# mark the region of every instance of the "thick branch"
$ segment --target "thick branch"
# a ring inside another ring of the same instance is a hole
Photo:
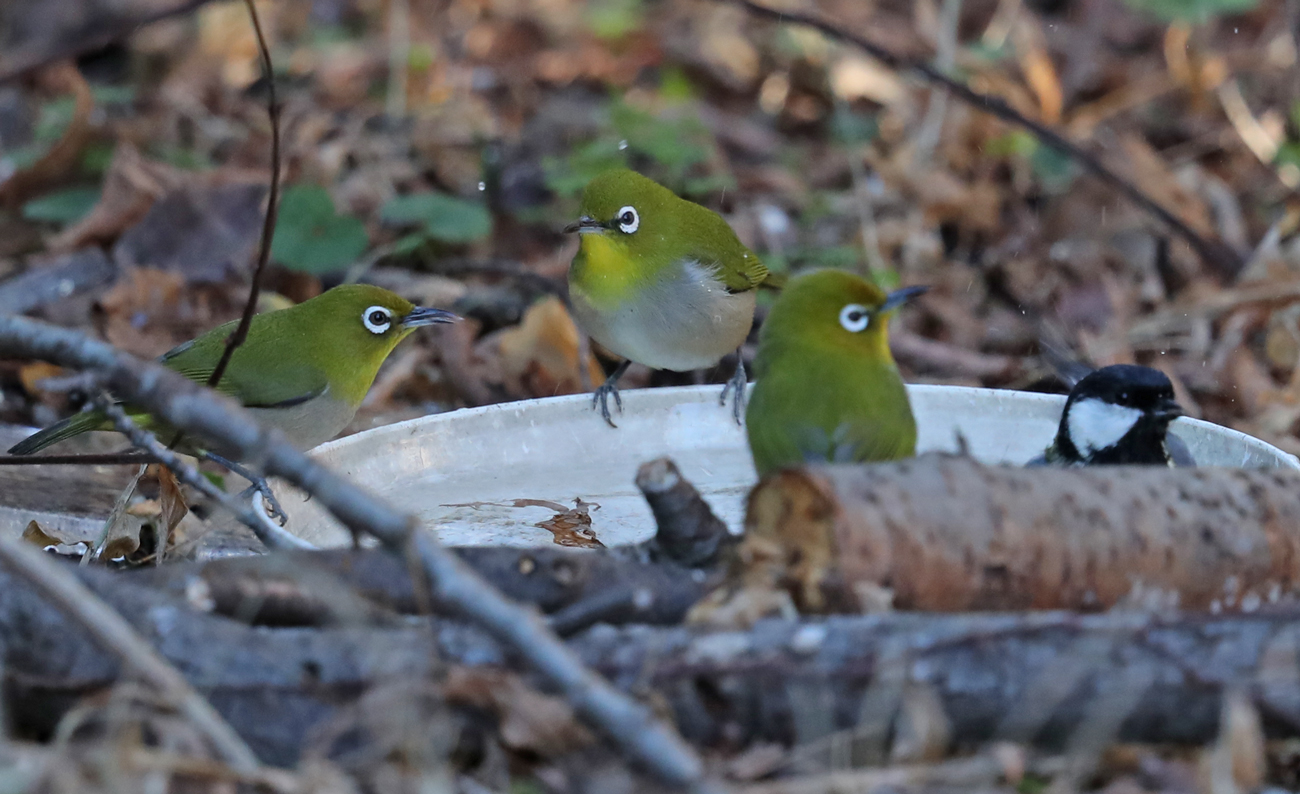
[[[145,642],[119,614],[101,600],[74,575],[75,569],[63,565],[19,540],[0,536],[0,559],[10,571],[20,577],[35,591],[71,616],[105,649],[119,657],[145,679],[160,689],[209,739],[233,767],[241,771],[257,769],[258,763],[252,750],[193,688],[178,671]]]
[[[903,707],[900,687],[926,688],[936,696],[955,742],[964,745],[1000,738],[1059,748],[1088,718],[1093,704],[1131,686],[1117,740],[1201,744],[1215,736],[1223,692],[1243,685],[1263,713],[1269,735],[1292,736],[1300,725],[1300,613],[1276,614],[1189,616],[1120,612],[1083,616],[1062,613],[934,615],[902,613],[808,621],[762,621],[749,631],[635,627],[594,629],[570,641],[571,650],[622,688],[655,695],[671,709],[683,733],[699,744],[771,741],[806,744],[838,729],[885,737]],[[504,665],[513,656],[476,629],[450,622],[395,628],[276,629],[250,627],[192,610],[183,602],[107,570],[75,569],[75,575],[122,615],[212,703],[267,763],[293,765],[309,732],[378,681],[427,679],[441,664]],[[7,569],[0,569],[0,630],[12,717],[21,731],[47,730],[77,698],[115,682],[121,666],[57,607]]]
[[[16,317],[0,317],[0,353],[8,356],[42,358],[71,368],[95,370],[115,396],[151,412],[170,426],[200,439],[221,455],[246,462],[311,494],[343,524],[356,533],[374,535],[393,553],[405,559],[409,554],[430,579],[432,598],[449,609],[466,616],[520,656],[567,699],[582,717],[604,732],[625,753],[667,783],[698,791],[710,790],[698,759],[672,730],[654,718],[650,710],[625,696],[583,666],[535,614],[512,603],[445,549],[428,532],[416,531],[415,521],[305,456],[279,433],[262,429],[242,407],[157,364],[143,362],[81,334]]]
[[[922,610],[1028,609],[1039,608],[1097,609],[1117,606],[1249,609],[1294,595],[1300,580],[1300,471],[1162,467],[1024,468],[986,466],[964,457],[929,455],[897,463],[790,470],[765,478],[750,496],[741,556],[749,562],[744,574],[748,583],[779,582],[806,608],[855,611],[864,607],[863,595],[891,591],[894,606]]]

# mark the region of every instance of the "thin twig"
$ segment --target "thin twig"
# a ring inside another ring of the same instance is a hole
[[[749,0],[716,0],[739,6],[758,16],[789,24],[798,24],[813,28],[830,38],[859,48],[891,69],[912,72],[927,81],[944,87],[961,100],[1002,120],[1028,130],[1043,143],[1070,157],[1095,177],[1109,185],[1165,224],[1192,247],[1208,266],[1225,279],[1232,279],[1244,265],[1241,255],[1222,243],[1205,239],[1180,218],[1149,196],[1132,182],[1114,172],[1093,155],[1050,128],[1019,113],[999,98],[975,91],[963,83],[946,75],[925,60],[903,56],[875,42],[849,32],[830,22],[815,16],[769,8]]]
[[[245,0],[255,32],[267,86],[268,98],[268,112],[271,134],[271,173],[267,207],[260,239],[258,260],[252,277],[248,298],[239,323],[235,330],[227,339],[222,355],[208,379],[207,383],[210,388],[217,388],[234,352],[246,339],[259,298],[261,278],[269,260],[278,210],[281,163],[280,108],[276,98],[275,80],[270,52],[253,0]]]
[[[582,664],[581,660],[549,630],[536,614],[511,601],[440,544],[432,533],[418,530],[416,521],[301,453],[279,431],[263,429],[246,409],[155,363],[142,361],[82,334],[24,318],[0,316],[0,355],[33,358],[100,373],[107,388],[121,399],[150,412],[163,423],[227,450],[264,474],[279,476],[309,494],[351,531],[375,536],[396,557],[417,560],[430,581],[430,592],[438,602],[479,626],[551,684],[585,720],[605,734],[625,755],[666,784],[683,791],[705,793],[719,790],[705,779],[700,759],[672,728]]]
[[[316,549],[314,545],[291,534],[267,518],[263,510],[259,518],[260,505],[254,508],[254,501],[247,504],[218,487],[185,461],[180,455],[159,442],[154,434],[140,427],[108,395],[101,392],[95,399],[96,405],[113,423],[115,428],[152,459],[169,468],[181,483],[191,486],[229,511],[242,523],[251,529],[268,549],[278,550],[291,549],[307,550]]]
[[[18,465],[129,465],[150,462],[150,458],[137,452],[124,452],[120,453],[99,453],[56,455],[0,455],[0,466]]]
[[[126,666],[154,685],[197,727],[204,733],[231,767],[243,773],[254,773],[260,765],[255,754],[214,708],[193,688],[179,672],[141,638],[125,619],[76,578],[70,569],[55,562],[35,548],[7,536],[0,536],[0,561],[15,575],[21,577],[84,627],[97,643],[120,658]]]

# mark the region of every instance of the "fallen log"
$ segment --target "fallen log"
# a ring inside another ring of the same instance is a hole
[[[865,754],[899,731],[914,691],[927,692],[954,743],[964,746],[998,737],[1058,748],[1080,727],[1106,716],[1117,724],[1117,741],[1204,743],[1216,734],[1221,696],[1231,687],[1244,687],[1259,708],[1269,735],[1293,735],[1300,726],[1300,610],[1287,612],[1202,616],[1113,613],[1080,616],[1063,613],[948,615],[904,613],[797,621],[762,621],[747,631],[601,626],[569,640],[571,650],[618,686],[666,704],[683,733],[697,744],[739,746],[758,740],[806,744],[835,731],[851,730]],[[428,625],[277,629],[247,625],[192,609],[185,600],[107,570],[78,567],[76,575],[119,612],[210,701],[267,763],[294,764],[309,732],[376,685],[430,679],[446,664],[513,666],[513,657],[481,631],[455,621],[435,619]],[[20,735],[47,735],[57,720],[81,698],[112,685],[121,674],[117,659],[101,650],[74,621],[7,572],[0,570],[0,631],[9,718]],[[1120,712],[1098,715],[1099,703]]]
[[[401,561],[379,549],[292,551],[269,555],[233,557],[139,569],[122,574],[130,582],[152,587],[188,601],[192,608],[258,625],[279,626],[339,626],[386,620],[385,615],[425,613],[435,609],[426,595],[415,590],[409,570]],[[635,609],[599,612],[603,622],[679,623],[694,603],[720,580],[717,572],[644,561],[631,552],[580,551],[558,548],[467,547],[453,550],[463,561],[513,600],[527,603],[548,614],[630,592],[642,594]]]
[[[744,540],[732,585],[786,588],[802,611],[856,612],[883,598],[895,608],[944,611],[1040,609],[1104,609],[1123,604],[1150,607],[1246,611],[1293,596],[1300,581],[1300,471],[1198,468],[1114,467],[1064,469],[985,466],[965,457],[926,455],[911,460],[864,466],[831,466],[782,471],[764,479],[749,496]]]

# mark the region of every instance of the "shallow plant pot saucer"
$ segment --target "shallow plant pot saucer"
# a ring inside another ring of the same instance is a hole
[[[369,430],[322,445],[311,455],[435,528],[444,542],[454,545],[539,545],[553,542],[553,533],[535,525],[552,520],[558,511],[546,506],[515,506],[516,500],[549,501],[570,509],[578,498],[590,504],[591,530],[606,546],[638,542],[653,534],[653,518],[632,481],[640,463],[669,455],[733,530],[741,524],[744,496],[756,480],[742,429],[718,403],[720,386],[708,386],[623,391],[624,413],[614,416],[619,428],[610,428],[592,411],[590,394],[507,403],[434,415]],[[919,451],[957,451],[963,438],[968,452],[984,462],[1021,464],[1040,453],[1053,437],[1065,398],[1056,395],[936,385],[908,386],[919,427]],[[1248,435],[1206,422],[1181,418],[1172,426],[1202,465],[1300,468],[1297,458]],[[293,531],[322,546],[348,545],[352,537],[321,508],[283,484],[278,490]]]

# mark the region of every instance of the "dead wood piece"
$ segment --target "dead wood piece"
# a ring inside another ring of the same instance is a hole
[[[260,625],[291,626],[355,625],[360,619],[391,620],[391,613],[416,614],[429,609],[428,598],[414,589],[408,565],[381,550],[338,549],[228,558],[130,571],[130,579],[187,599],[196,608]],[[669,625],[679,623],[693,604],[719,579],[717,574],[701,575],[672,564],[653,564],[606,552],[577,553],[563,549],[539,548],[470,547],[453,550],[468,565],[515,600],[533,605],[542,613],[555,613],[553,628],[560,633],[572,633],[595,622],[632,622]]]
[[[1224,692],[1244,690],[1263,717],[1267,736],[1293,736],[1300,722],[1300,610],[1268,614],[1164,616],[1121,611],[1085,616],[1070,613],[970,614],[897,613],[797,621],[761,621],[748,631],[603,626],[569,640],[571,651],[618,686],[662,700],[682,731],[698,744],[768,742],[806,745],[835,732],[871,735],[863,720],[900,720],[907,698],[890,690],[921,687],[931,691],[957,746],[999,739],[1061,749],[1087,723],[1095,703],[1128,691],[1128,711],[1116,730],[1117,741],[1204,744],[1218,732]],[[200,691],[266,763],[289,766],[297,762],[309,733],[376,685],[405,680],[422,687],[441,665],[510,666],[513,653],[473,627],[452,621],[397,628],[272,629],[251,627],[191,609],[184,601],[104,569],[69,569],[120,614]],[[0,566],[0,640],[9,714],[17,730],[29,734],[47,731],[78,698],[112,684],[122,672],[117,658],[97,645],[81,627],[21,578]],[[1080,663],[1067,686],[1040,709],[1044,685]],[[1033,720],[1010,719],[1028,711],[1038,712]],[[1130,692],[1133,681],[1148,683]]]
[[[1247,611],[1295,594],[1300,574],[1300,472],[1285,470],[1135,467],[1071,469],[989,467],[967,458],[930,455],[889,464],[788,470],[766,478],[750,496],[741,556],[750,561],[742,573],[748,583],[781,581],[802,608],[814,611],[858,611],[883,588],[890,590],[895,608],[931,610],[1033,609],[1103,609],[1118,605]]]
[[[243,771],[255,770],[259,765],[255,754],[231,727],[173,666],[144,641],[122,617],[78,580],[70,567],[64,566],[20,540],[0,537],[0,559],[36,592],[65,611],[105,649],[120,657],[125,664],[161,691],[190,720],[198,727],[234,768]]]
[[[657,527],[652,552],[685,566],[696,568],[714,565],[732,537],[725,523],[714,514],[708,504],[670,458],[660,458],[641,465],[634,480],[655,515]]]

